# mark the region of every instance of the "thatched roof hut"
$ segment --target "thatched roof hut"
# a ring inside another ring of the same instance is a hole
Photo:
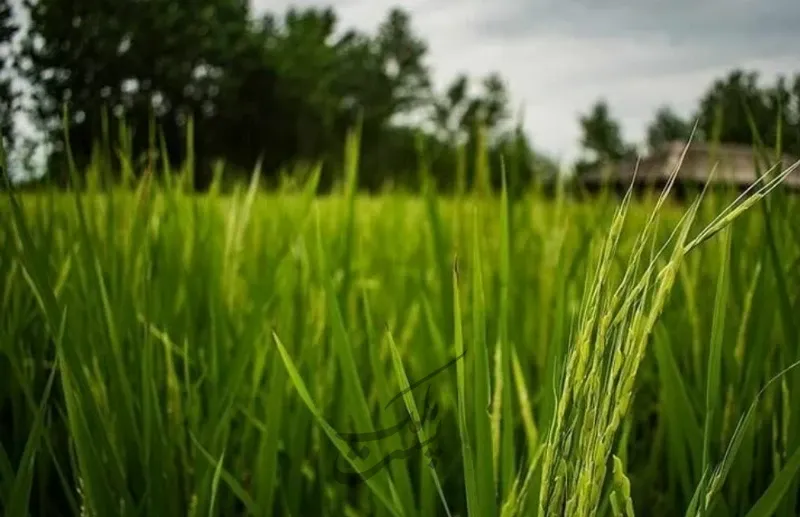
[[[681,157],[686,147],[685,142],[672,142],[647,157],[624,160],[614,165],[592,170],[580,175],[578,182],[590,191],[598,190],[604,185],[619,190],[626,190],[630,186],[636,172],[635,188],[653,187],[660,188],[664,186],[675,169],[680,165],[676,179],[676,187],[682,191],[684,187],[701,188],[707,183],[711,186],[731,186],[740,190],[745,190],[762,174],[773,167],[776,174],[794,166],[798,159],[784,155],[780,161],[774,158],[775,152],[770,153],[766,162],[749,146],[723,144],[716,146],[698,143],[691,143],[682,162]],[[786,177],[784,181],[786,187],[800,192],[800,166]],[[713,177],[709,177],[713,169]]]

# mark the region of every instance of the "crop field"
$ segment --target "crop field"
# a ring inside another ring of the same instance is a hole
[[[291,516],[295,517],[536,516],[792,516],[800,511],[800,265],[800,201],[780,188],[739,199],[729,192],[707,191],[698,204],[652,195],[625,197],[603,194],[587,199],[541,193],[445,196],[428,189],[418,195],[390,194],[369,197],[355,194],[355,169],[337,193],[317,197],[313,175],[306,185],[265,193],[255,181],[230,194],[196,195],[143,182],[133,189],[5,194],[0,206],[0,507],[7,516]]]

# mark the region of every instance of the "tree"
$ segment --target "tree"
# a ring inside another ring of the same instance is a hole
[[[718,139],[723,143],[732,143],[749,145],[753,144],[753,133],[749,119],[751,115],[757,127],[765,127],[765,119],[766,111],[761,92],[758,85],[758,72],[746,72],[738,69],[730,72],[727,77],[715,81],[700,98],[697,117],[700,121],[699,125],[704,139]],[[774,124],[775,120],[771,120],[768,124]]]
[[[432,112],[431,119],[440,137],[452,143],[463,142],[472,138],[476,125],[483,126],[494,140],[499,139],[507,129],[501,126],[509,117],[508,105],[509,99],[506,84],[498,73],[491,73],[482,80],[482,90],[475,94],[470,94],[470,80],[466,75],[460,74],[449,85],[441,96],[431,103]]]
[[[762,89],[760,97],[762,103],[758,131],[759,137],[766,146],[776,148],[779,144],[783,150],[795,154],[800,155],[800,100],[799,91],[793,91],[785,77],[779,76],[774,85]],[[800,82],[800,74],[796,80]]]
[[[375,41],[382,71],[387,81],[389,102],[389,115],[405,114],[427,105],[431,92],[430,70],[424,61],[429,48],[423,39],[414,34],[410,16],[406,11],[393,7],[379,27]]]
[[[332,9],[309,8],[305,9],[289,9],[282,18],[271,16],[264,24],[269,60],[274,66],[279,79],[278,97],[281,105],[290,107],[284,122],[284,130],[292,133],[297,144],[296,156],[311,159],[325,159],[326,170],[335,172],[342,158],[342,144],[346,132],[358,122],[362,127],[362,181],[376,188],[387,165],[396,163],[398,157],[393,155],[402,147],[406,148],[414,141],[389,124],[399,115],[411,113],[427,102],[429,86],[429,73],[424,61],[428,46],[412,30],[409,16],[402,10],[392,10],[374,35],[349,30],[337,36],[338,21]],[[324,174],[323,187],[330,183],[332,174]],[[383,154],[385,149],[391,149],[392,161]]]
[[[243,0],[194,0],[180,4],[170,0],[124,0],[108,3],[91,2],[87,0],[29,0],[30,29],[23,46],[24,71],[35,89],[36,109],[34,117],[43,128],[55,136],[62,130],[61,112],[65,102],[69,108],[68,128],[70,133],[69,146],[78,160],[85,162],[90,156],[95,143],[104,136],[103,112],[106,107],[110,113],[124,116],[135,127],[137,143],[148,140],[148,123],[152,113],[164,132],[170,157],[181,159],[187,121],[190,116],[198,118],[198,129],[203,128],[203,118],[210,118],[216,109],[214,104],[225,69],[250,37],[247,3]]]
[[[495,137],[499,138],[508,132],[508,128],[502,127],[502,124],[507,121],[509,114],[509,96],[506,83],[498,73],[494,72],[484,78],[482,95],[477,99],[480,112],[478,119],[480,123],[487,127]]]
[[[700,98],[696,115],[699,119],[699,129],[703,138],[729,144],[753,145],[759,141],[767,147],[775,147],[780,143],[783,151],[800,155],[800,75],[792,83],[786,78],[780,75],[772,85],[760,84],[758,72],[734,69],[727,76],[713,82]]]
[[[7,151],[13,144],[13,118],[16,107],[14,94],[10,76],[13,64],[11,45],[18,28],[13,21],[13,11],[9,0],[0,0],[0,136]]]
[[[787,122],[786,137],[786,150],[796,156],[800,156],[800,73],[797,73],[794,77],[789,88],[789,98],[784,107],[786,111]]]
[[[305,157],[321,157],[331,144],[337,120],[342,113],[342,49],[349,44],[350,34],[336,40],[334,36],[338,20],[332,9],[320,9],[316,8],[302,9],[290,8],[280,23],[273,21],[265,25],[264,37],[267,50],[267,58],[274,67],[279,79],[277,97],[290,107],[291,116],[283,121],[286,125],[284,129],[292,134],[297,146],[296,152]]]
[[[225,73],[217,80],[218,93],[215,100],[215,111],[207,120],[207,125],[203,131],[202,146],[215,156],[223,159],[229,168],[250,172],[260,159],[263,171],[269,174],[278,169],[284,164],[286,157],[297,153],[296,135],[287,130],[290,121],[297,108],[287,97],[281,98],[281,83],[276,64],[271,58],[269,41],[272,29],[269,19],[264,19],[224,67]]]
[[[499,184],[499,175],[495,178],[477,177],[488,172],[485,161],[495,162],[494,157],[498,157],[503,149],[507,150],[511,148],[510,142],[515,141],[514,129],[503,126],[509,117],[508,101],[509,97],[505,83],[498,73],[492,73],[483,78],[480,90],[473,93],[469,77],[464,74],[457,75],[446,89],[431,102],[430,121],[434,127],[434,133],[437,138],[448,146],[447,151],[451,153],[457,152],[457,148],[463,146],[465,163],[456,167],[458,172],[455,182],[459,189],[466,188],[470,185],[485,190],[492,184]],[[498,167],[492,167],[491,171],[498,171]]]
[[[601,165],[614,162],[632,154],[633,150],[630,146],[626,145],[622,138],[620,124],[612,118],[607,102],[601,99],[597,101],[587,115],[581,116],[579,120],[582,134],[581,143],[584,153],[589,154],[588,158],[581,159],[576,166],[576,172],[580,174]]]
[[[469,78],[463,74],[459,74],[450,84],[439,98],[434,100],[432,107],[432,121],[435,126],[438,136],[447,142],[453,144],[457,143],[463,136],[464,125],[470,101],[468,94],[469,86]]]
[[[151,155],[152,146],[162,143],[154,128],[162,133],[166,153],[173,165],[183,162],[192,148],[196,188],[209,184],[211,165],[219,158],[229,165],[225,171],[250,171],[258,161],[270,179],[296,162],[323,161],[322,189],[330,186],[342,170],[344,136],[357,122],[362,126],[361,182],[369,188],[379,188],[390,176],[406,184],[417,166],[418,126],[400,124],[402,118],[417,115],[433,106],[426,42],[414,32],[409,13],[393,8],[374,33],[340,29],[335,11],[329,8],[295,8],[251,18],[246,0],[190,0],[189,4],[166,0],[121,0],[112,4],[84,0],[28,0],[31,24],[22,49],[23,72],[34,87],[36,120],[56,146],[69,145],[79,170],[99,156],[105,165],[99,169],[122,169],[113,144],[121,137],[131,135],[125,148],[128,159]],[[493,142],[505,131],[508,97],[504,82],[496,73],[483,80],[481,92],[467,96],[465,77],[463,97],[455,96],[447,107],[448,127],[460,138],[475,143],[477,125],[486,125]],[[452,170],[442,159],[432,170],[447,184]],[[454,155],[449,138],[435,143],[436,155]],[[51,163],[63,185],[67,175],[57,173],[64,156],[56,152]],[[69,111],[66,122],[60,117],[65,103]],[[115,115],[126,122],[127,130],[122,131]],[[63,138],[63,122],[69,131],[69,142]]]
[[[656,112],[653,120],[647,128],[647,142],[648,148],[652,151],[656,151],[664,145],[673,141],[684,141],[688,139],[693,126],[680,117],[668,106],[662,106]]]

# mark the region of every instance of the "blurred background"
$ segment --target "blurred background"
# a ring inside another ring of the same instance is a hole
[[[602,161],[616,161],[686,137],[698,119],[698,140],[709,139],[716,122],[721,142],[751,145],[754,137],[744,105],[750,109],[761,137],[768,146],[779,140],[784,151],[800,155],[800,32],[800,4],[790,0],[675,2],[656,1],[548,2],[453,0],[294,2],[255,0],[119,0],[0,0],[0,117],[10,173],[15,181],[39,179],[66,185],[64,145],[67,140],[80,170],[94,152],[103,147],[112,156],[121,141],[132,156],[153,158],[152,150],[178,164],[192,147],[196,189],[208,187],[216,163],[224,162],[226,177],[248,176],[259,160],[268,179],[301,162],[325,161],[321,188],[329,187],[339,176],[345,132],[361,123],[363,156],[359,187],[371,190],[416,186],[421,135],[439,189],[447,190],[456,184],[457,146],[466,148],[466,182],[473,182],[473,145],[485,141],[496,163],[498,150],[513,148],[518,159],[520,186],[538,176],[589,170]]]

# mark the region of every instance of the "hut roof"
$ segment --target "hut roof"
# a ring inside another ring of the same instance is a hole
[[[686,144],[678,141],[669,143],[649,156],[623,160],[611,166],[588,171],[580,176],[579,181],[583,183],[595,184],[600,183],[619,183],[630,184],[636,172],[636,183],[664,183],[679,165],[676,181],[687,183],[706,184],[713,169],[713,175],[710,179],[710,184],[725,185],[732,185],[745,188],[751,185],[757,178],[761,174],[774,167],[774,174],[784,171],[797,163],[798,159],[784,155],[781,160],[775,159],[775,152],[768,152],[769,157],[765,165],[762,161],[758,172],[755,166],[757,157],[751,147],[740,145],[723,144],[716,146],[699,143],[692,143],[681,161]],[[790,188],[800,190],[800,166],[786,176],[785,183]]]

